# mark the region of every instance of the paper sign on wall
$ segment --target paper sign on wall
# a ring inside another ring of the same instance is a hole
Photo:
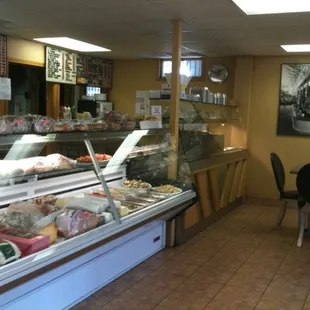
[[[1,78],[0,76],[0,100],[11,100],[11,79],[9,78]]]
[[[151,108],[151,115],[158,118],[159,119],[161,119],[162,115],[162,106],[160,105],[152,105]]]

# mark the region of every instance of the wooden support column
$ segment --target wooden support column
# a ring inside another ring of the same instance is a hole
[[[0,116],[5,115],[9,114],[8,113],[8,101],[4,100],[0,100]]]
[[[179,123],[179,114],[180,92],[180,78],[179,78],[181,62],[182,33],[182,20],[173,20],[173,30],[172,34],[173,38],[172,45],[172,70],[171,83],[170,116],[170,131],[172,142],[172,150],[169,155],[168,175],[170,179],[177,179],[178,161]]]
[[[173,20],[173,30],[172,34],[173,38],[172,43],[172,63],[171,86],[170,111],[170,124],[171,144],[172,150],[169,154],[168,169],[168,178],[173,180],[177,179],[178,165],[178,157],[179,127],[179,112],[180,90],[180,79],[179,77],[181,61],[182,33],[182,20]],[[171,247],[174,246],[175,240],[175,218],[167,226],[166,234],[169,238],[170,242],[166,244]]]
[[[60,85],[61,84],[48,82],[47,85],[47,107],[46,112],[47,110],[47,116],[51,117],[57,120],[58,118],[59,120],[59,116],[60,106],[59,108],[60,102]]]

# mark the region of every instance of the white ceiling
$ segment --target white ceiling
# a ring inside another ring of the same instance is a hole
[[[280,55],[286,53],[280,48],[280,44],[295,44],[310,43],[310,13],[256,16],[247,16],[230,0],[26,0],[0,0],[0,34],[4,34],[29,39],[36,37],[61,36],[67,36],[112,49],[112,53],[103,54],[109,58],[162,57],[166,54],[171,53],[171,20],[177,18],[183,19],[183,40],[184,52],[195,52],[210,56],[245,55]]]

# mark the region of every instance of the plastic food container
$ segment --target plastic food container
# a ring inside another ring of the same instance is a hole
[[[52,132],[55,130],[55,120],[51,118],[46,116],[41,116],[43,117],[39,117],[34,124],[34,130],[39,133],[43,133]]]
[[[143,129],[153,129],[162,128],[162,121],[151,121],[145,120],[147,121],[140,121],[140,128]]]

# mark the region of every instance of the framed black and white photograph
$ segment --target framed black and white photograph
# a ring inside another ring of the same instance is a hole
[[[281,78],[279,100],[278,120],[277,129],[277,135],[288,135],[293,136],[310,135],[310,64],[282,64],[281,71]]]

